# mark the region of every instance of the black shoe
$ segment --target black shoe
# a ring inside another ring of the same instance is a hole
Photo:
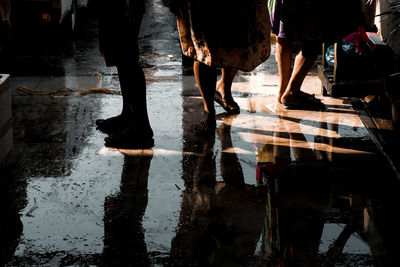
[[[99,119],[95,121],[98,130],[108,134],[114,134],[122,132],[125,129],[129,126],[129,119],[127,116],[120,115],[106,119]]]
[[[112,134],[108,137],[105,138],[105,146],[110,147],[124,149],[147,149],[153,147],[154,143],[153,134],[151,129],[145,133],[145,131],[141,130],[140,127],[136,127],[130,126],[120,133],[118,134]]]

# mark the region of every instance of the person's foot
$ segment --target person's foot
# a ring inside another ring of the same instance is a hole
[[[130,125],[128,116],[125,116],[121,114],[120,115],[106,119],[99,119],[95,121],[98,130],[105,133],[110,134],[120,133]]]
[[[153,147],[154,145],[153,133],[151,129],[145,130],[140,127],[133,126],[129,126],[124,130],[120,133],[112,134],[105,138],[105,146],[110,147],[124,149],[147,149]]]
[[[240,112],[240,108],[238,104],[236,103],[232,97],[229,98],[223,97],[221,93],[217,90],[216,90],[214,98],[215,102],[216,102],[227,112],[231,114],[239,114]]]
[[[281,101],[283,94],[278,93],[276,100],[277,105],[278,104],[282,104],[282,101]]]
[[[313,95],[301,91],[297,93],[284,96],[281,99],[281,103],[284,105],[285,109],[291,109],[314,110],[316,111],[325,110],[325,106],[320,99],[317,98]]]

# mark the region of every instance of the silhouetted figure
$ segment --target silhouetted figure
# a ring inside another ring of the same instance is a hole
[[[277,36],[276,53],[276,59],[278,63],[279,79],[279,89],[277,97],[277,102],[282,104],[288,109],[322,110],[326,108],[319,99],[300,90],[306,76],[313,66],[317,57],[321,53],[322,47],[322,41],[334,42],[346,36],[345,35],[357,30],[357,26],[364,25],[364,19],[361,10],[360,1],[356,0],[325,1],[313,0],[269,0],[269,4],[271,20],[271,31]],[[293,62],[293,52],[297,53]]]
[[[213,135],[216,128],[214,101],[218,102],[227,112],[235,114],[240,112],[240,108],[233,98],[231,92],[232,82],[238,70],[251,71],[269,57],[270,51],[268,13],[265,1],[256,0],[246,1],[235,1],[227,0],[213,1],[209,0],[193,1],[170,0],[171,10],[177,15],[178,27],[183,54],[194,59],[193,69],[196,82],[202,96],[204,111],[206,119],[202,121],[196,131],[199,135]],[[216,68],[222,68],[222,78],[217,82],[217,75]]]
[[[100,49],[105,59],[107,66],[115,66],[117,67],[122,95],[122,111],[120,115],[106,119],[100,119],[96,121],[97,129],[111,135],[105,139],[106,146],[121,148],[149,148],[154,145],[153,132],[149,122],[147,110],[146,97],[146,83],[144,74],[142,68],[139,63],[139,58],[138,37],[143,14],[144,14],[144,0],[118,0],[112,1],[98,0],[97,7],[99,30],[99,41]]]
[[[323,108],[321,101],[311,95],[305,93],[300,90],[302,84],[306,76],[313,65],[317,57],[321,50],[322,39],[319,20],[322,13],[321,4],[317,1],[291,0],[284,1],[280,0],[270,0],[270,10],[272,33],[277,34],[276,55],[276,59],[278,63],[279,77],[279,91],[277,97],[277,102],[284,104],[286,108],[297,109],[314,109],[319,110]],[[292,70],[292,55],[294,51],[295,42],[300,42],[300,49],[294,61],[294,65]]]

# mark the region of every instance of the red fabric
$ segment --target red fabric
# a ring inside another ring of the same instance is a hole
[[[356,49],[356,52],[361,53],[363,54],[367,52],[367,48],[372,51],[376,49],[376,47],[370,39],[369,39],[365,30],[363,27],[359,27],[359,31],[357,32],[352,33],[343,38],[343,41],[349,42],[354,44]]]

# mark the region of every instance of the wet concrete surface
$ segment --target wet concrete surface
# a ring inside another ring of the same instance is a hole
[[[275,60],[273,56],[251,73],[238,73],[233,86],[233,94],[241,108],[241,114],[232,116],[217,105],[217,130],[214,137],[205,138],[194,135],[194,128],[202,116],[202,103],[192,75],[183,66],[174,20],[162,1],[149,1],[141,37],[141,61],[147,80],[149,115],[155,134],[155,148],[148,150],[115,150],[104,146],[105,135],[95,129],[94,120],[115,115],[120,112],[121,96],[108,94],[31,95],[17,89],[21,86],[45,92],[65,87],[73,89],[103,88],[120,90],[115,68],[106,68],[97,50],[95,30],[91,20],[82,31],[89,31],[71,43],[67,43],[56,53],[55,70],[46,65],[46,58],[54,55],[28,56],[17,64],[22,67],[11,78],[13,98],[15,141],[15,163],[1,172],[0,212],[2,216],[0,222],[0,264],[7,266],[294,266],[399,266],[398,257],[400,234],[395,215],[398,207],[400,184],[388,162],[379,152],[353,106],[353,100],[319,96],[320,82],[311,72],[302,88],[322,99],[328,110],[322,112],[286,110],[275,102],[278,81]],[[25,66],[25,60],[38,60],[44,68],[35,69],[35,65]]]

